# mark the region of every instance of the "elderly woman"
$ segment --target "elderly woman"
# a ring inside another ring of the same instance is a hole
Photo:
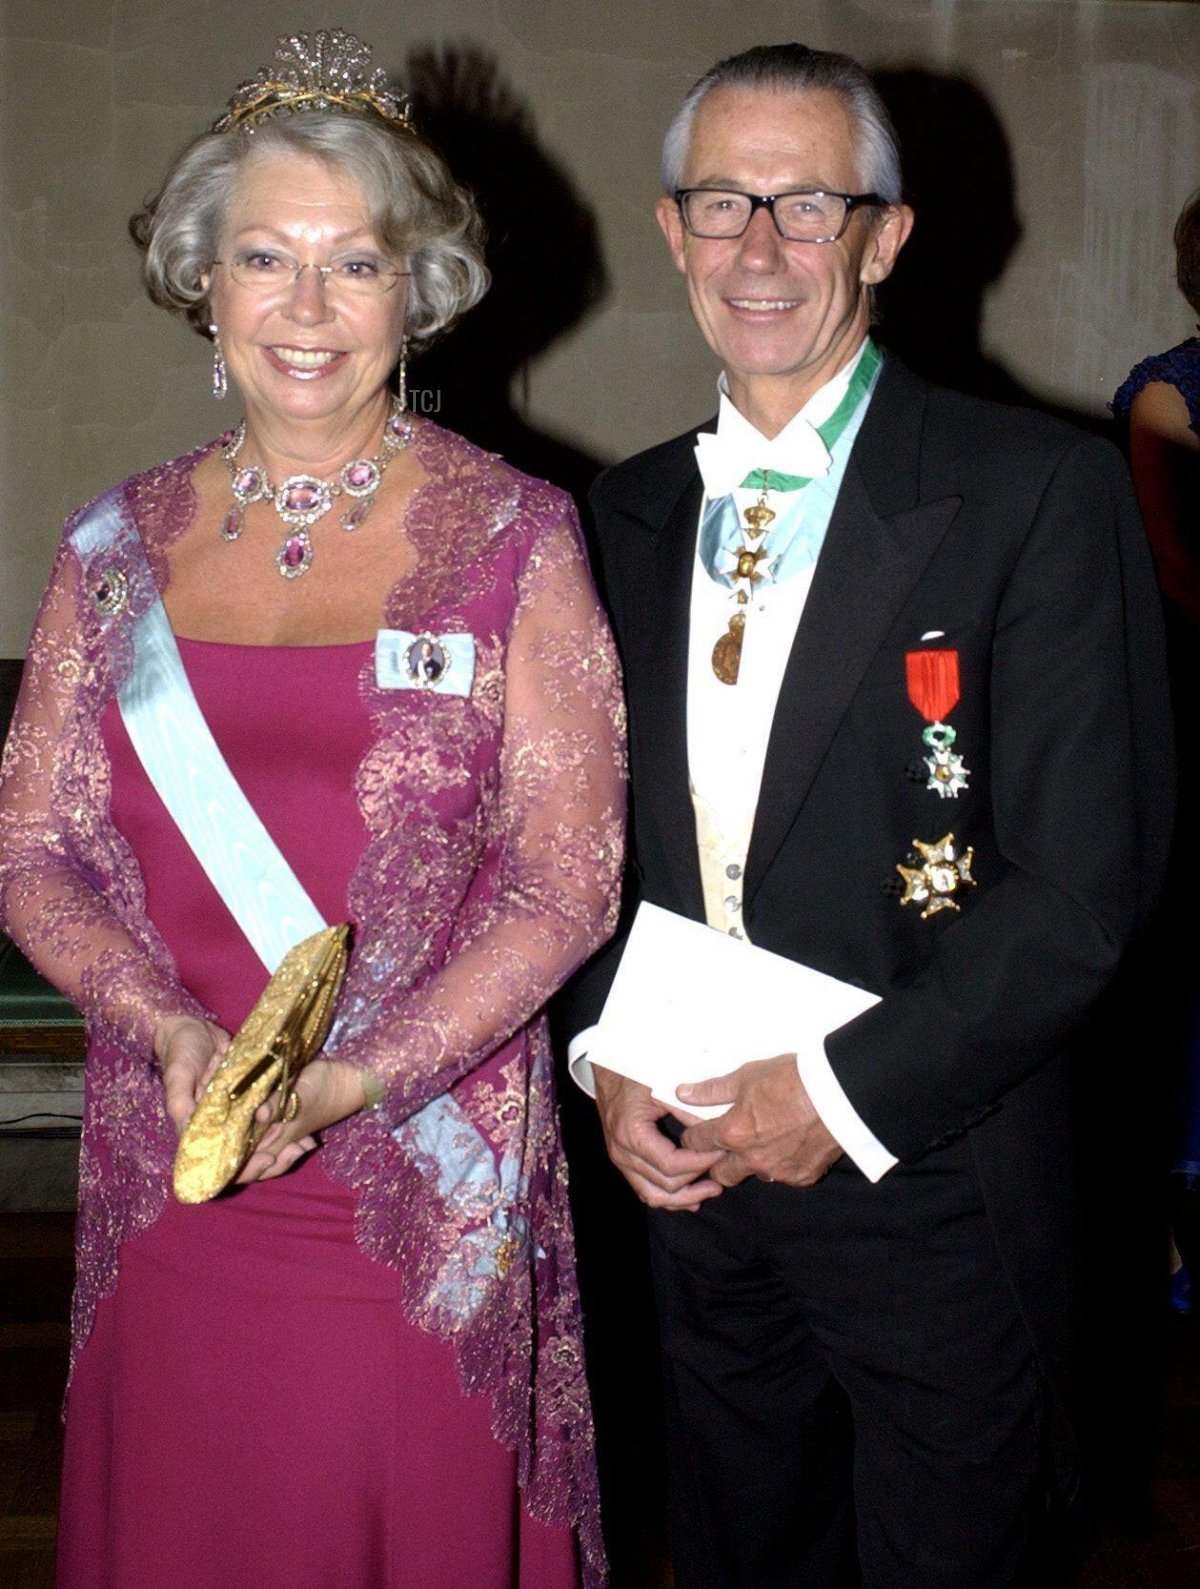
[[[0,889],[6,929],[87,1014],[90,1037],[60,1556],[61,1585],[178,1589],[564,1586],[603,1577],[570,1231],[541,1007],[609,929],[620,856],[622,797],[618,677],[567,499],[404,409],[404,352],[444,328],[485,290],[472,209],[356,39],[337,33],[295,36],[182,155],[135,226],[151,296],[212,334],[215,391],[236,386],[245,417],[218,441],[124,482],[68,521],[33,641],[3,772]],[[186,1208],[169,1191],[176,1135],[299,921],[354,922],[350,969],[332,1034],[228,1196]]]

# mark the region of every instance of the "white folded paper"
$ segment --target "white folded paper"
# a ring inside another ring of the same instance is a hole
[[[588,1046],[588,1060],[647,1085],[658,1100],[705,1119],[720,1116],[728,1106],[683,1106],[675,1095],[677,1086],[725,1074],[745,1063],[791,1052],[823,1038],[879,1001],[878,995],[644,901],[639,907],[597,1028]]]

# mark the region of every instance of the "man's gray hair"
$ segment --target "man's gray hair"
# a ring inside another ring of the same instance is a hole
[[[278,156],[319,159],[339,171],[362,190],[378,239],[391,254],[407,256],[411,273],[406,332],[411,342],[422,343],[446,328],[483,296],[489,279],[482,255],[482,227],[471,197],[455,183],[440,156],[414,134],[396,132],[373,119],[337,112],[312,112],[267,120],[253,130],[201,134],[176,159],[160,191],[130,222],[131,232],[144,253],[143,279],[154,303],[185,315],[196,329],[206,334],[209,311],[201,278],[216,256],[223,219],[241,173],[248,163]]]
[[[756,47],[717,63],[692,86],[667,131],[663,147],[662,176],[664,191],[670,197],[682,186],[684,167],[696,114],[703,100],[715,89],[725,87],[800,93],[815,90],[832,91],[843,99],[858,125],[857,163],[859,180],[867,191],[877,192],[886,203],[899,203],[902,198],[901,164],[896,136],[885,105],[869,75],[855,60],[842,54],[811,49],[798,43]]]

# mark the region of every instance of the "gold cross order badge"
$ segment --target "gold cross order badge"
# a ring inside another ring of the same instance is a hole
[[[752,586],[762,581],[763,576],[758,569],[758,564],[768,559],[768,554],[763,547],[754,548],[742,547],[737,554],[736,578],[747,580]]]

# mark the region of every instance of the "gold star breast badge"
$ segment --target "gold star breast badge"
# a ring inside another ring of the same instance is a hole
[[[961,907],[953,897],[961,885],[977,885],[971,873],[973,847],[968,846],[960,853],[953,833],[949,833],[933,844],[914,839],[914,848],[925,860],[920,868],[898,864],[896,868],[905,882],[905,890],[900,900],[901,906],[916,902],[925,906],[920,914],[923,920],[942,910],[958,911]]]

